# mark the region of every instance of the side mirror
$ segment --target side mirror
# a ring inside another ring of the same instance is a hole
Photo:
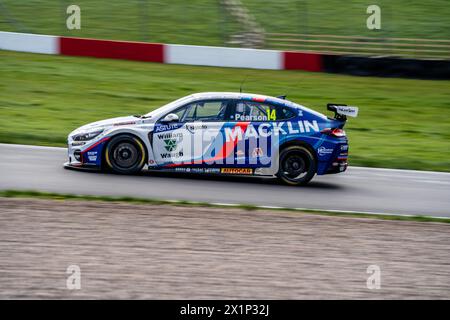
[[[173,113],[170,113],[168,114],[160,121],[166,123],[171,122],[175,122],[179,121],[179,119],[178,115]]]

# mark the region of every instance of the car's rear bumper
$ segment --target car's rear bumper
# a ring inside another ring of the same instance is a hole
[[[331,174],[340,173],[346,171],[346,170],[348,166],[347,158],[343,159],[339,159],[339,158],[334,161],[331,164],[325,174]]]

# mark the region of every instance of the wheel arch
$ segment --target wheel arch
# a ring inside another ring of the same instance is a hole
[[[308,143],[302,140],[297,139],[293,139],[282,143],[279,148],[279,152],[280,154],[282,150],[288,147],[295,146],[299,146],[304,147],[309,151],[310,151],[313,156],[316,163],[317,165],[318,159],[315,149]]]
[[[276,175],[280,180],[289,185],[304,185],[308,183],[314,176],[317,172],[318,159],[316,153],[314,149],[310,144],[306,142],[301,140],[293,139],[294,140],[287,141],[281,144],[279,148],[278,170]],[[310,160],[310,165],[307,170],[302,172],[306,172],[306,175],[301,177],[300,179],[287,177],[282,173],[280,172],[282,159],[283,151],[289,148],[294,148],[292,147],[297,147],[303,148],[302,154],[310,154],[306,156],[311,157]]]
[[[141,146],[141,147],[144,152],[144,167],[146,163],[147,165],[149,155],[149,151],[143,139],[138,135],[132,132],[124,131],[121,131],[113,133],[105,144],[102,151],[102,155],[101,168],[104,169],[108,167],[109,165],[107,161],[106,153],[108,149],[108,146],[113,139],[119,136],[128,136],[137,139],[137,140]]]

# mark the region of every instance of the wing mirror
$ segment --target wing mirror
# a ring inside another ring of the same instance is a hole
[[[179,119],[178,115],[173,113],[170,113],[168,114],[160,121],[166,123],[171,122],[175,122],[179,121]]]

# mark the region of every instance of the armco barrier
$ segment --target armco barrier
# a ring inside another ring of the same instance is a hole
[[[450,79],[450,60],[426,60],[383,57],[369,57],[330,55],[289,51],[233,48],[163,44],[78,38],[5,32],[0,32],[0,50],[7,50],[51,54],[132,60],[161,63],[246,68],[278,70],[302,70],[306,71],[338,73],[363,76],[401,77],[429,79]]]

